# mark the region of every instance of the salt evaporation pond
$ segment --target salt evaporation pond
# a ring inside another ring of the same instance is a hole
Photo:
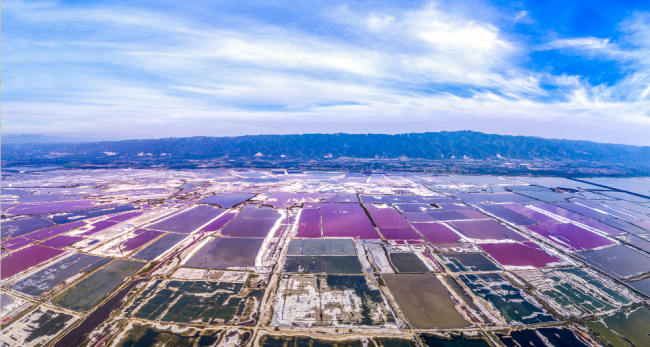
[[[103,203],[92,200],[74,200],[72,201],[63,201],[39,203],[30,203],[20,204],[10,209],[7,213],[13,215],[37,214],[54,213],[85,209],[99,205]],[[109,203],[102,206],[114,205],[114,203]]]
[[[614,216],[602,213],[588,207],[573,202],[571,203],[555,203],[554,205],[566,210],[576,213],[589,218],[596,219],[610,219],[615,218]]]
[[[219,205],[224,208],[230,208],[236,205],[246,201],[250,199],[257,194],[243,193],[226,193],[224,194],[217,194],[203,199],[201,202],[202,203]]]
[[[52,258],[60,255],[64,253],[64,251],[38,245],[33,245],[14,252],[9,256],[4,258],[0,261],[1,275],[1,279],[8,278]]]
[[[226,210],[204,205],[200,205],[195,207],[188,209],[155,223],[146,226],[147,229],[181,233],[191,233],[210,221],[224,213]]]
[[[259,207],[255,205],[247,205],[238,213],[237,218],[245,218],[264,219],[268,218],[269,219],[277,219],[281,217],[280,213],[274,209],[269,207]]]
[[[589,218],[577,213],[575,213],[555,205],[547,204],[535,204],[534,207],[538,208],[551,213],[570,220],[575,221],[580,221]]]
[[[579,222],[579,223],[597,230],[604,233],[611,235],[616,235],[624,233],[622,230],[596,220],[590,219],[586,219],[588,220],[583,220]]]
[[[522,215],[538,223],[543,224],[547,224],[560,223],[559,221],[553,218],[531,209],[518,204],[510,203],[505,204],[500,205]]]
[[[423,204],[446,203],[457,203],[458,201],[454,199],[445,197],[435,196],[421,196],[399,195],[360,195],[359,197],[363,203],[385,203],[408,204]]]
[[[22,280],[11,286],[11,289],[33,297],[37,297],[64,281],[80,272],[89,271],[92,265],[103,259],[102,257],[83,254],[75,254],[44,269],[27,278]]]
[[[40,240],[54,236],[63,233],[67,232],[76,228],[81,227],[86,225],[84,221],[79,221],[68,224],[56,226],[45,229],[29,234],[28,234],[23,237],[35,240]]]
[[[481,209],[499,218],[515,225],[521,226],[526,225],[533,225],[538,223],[535,221],[502,206],[497,204],[490,204],[486,205],[480,205]]]
[[[122,222],[139,216],[145,213],[144,211],[140,212],[139,211],[137,212],[132,212],[115,215],[110,217],[106,219],[107,221]]]
[[[12,238],[22,236],[29,233],[56,225],[48,220],[44,218],[34,218],[11,221],[1,223],[1,229],[2,239]]]
[[[422,238],[410,227],[396,228],[384,228],[380,227],[379,230],[384,237],[389,240],[421,240]]]
[[[264,240],[263,238],[215,238],[207,243],[186,262],[184,266],[191,267],[214,269],[227,269],[230,267],[242,267],[255,266],[255,260]]]
[[[129,252],[134,250],[163,234],[162,232],[154,230],[142,229],[137,229],[130,234],[133,236],[119,243],[117,246],[119,249],[121,254],[125,255]]]
[[[190,236],[183,234],[170,233],[163,236],[135,254],[130,257],[134,259],[147,260],[153,260],[165,252],[185,239]]]
[[[491,345],[485,339],[481,338],[476,338],[457,336],[451,336],[448,338],[440,337],[433,335],[424,333],[420,335],[421,338],[426,346],[433,347],[490,347]]]
[[[426,213],[429,217],[431,217],[433,221],[447,221],[464,220],[468,220],[472,219],[472,218],[464,214],[460,211],[452,210],[447,210],[443,211],[434,211]]]
[[[397,275],[381,275],[384,281],[391,291],[410,322],[414,327],[419,329],[442,328],[462,328],[471,326],[454,307],[455,303],[450,297],[444,285],[434,276],[430,274],[399,274]]]
[[[650,271],[650,258],[640,253],[622,245],[612,247],[579,253],[578,252],[575,256],[602,271],[618,279],[623,279],[635,277]]]
[[[458,221],[450,222],[451,225],[465,235],[470,238],[481,240],[505,240],[507,239],[517,241],[526,241],[527,238],[493,220],[473,220],[471,221]]]
[[[273,206],[275,208],[285,208],[301,202],[313,203],[323,201],[335,197],[336,194],[330,193],[301,193],[279,192],[274,192],[264,203],[264,204]]]
[[[480,253],[443,253],[439,255],[445,265],[453,272],[464,272],[487,271],[497,271],[501,269],[497,266],[485,256]]]
[[[357,254],[353,241],[350,239],[294,239],[289,244],[287,255],[342,255],[356,256]]]
[[[8,241],[4,241],[1,243],[1,247],[5,249],[10,251],[15,250],[30,244],[34,242],[34,240],[29,239],[21,237],[13,239],[12,239]]]
[[[300,214],[298,222],[298,229],[296,237],[305,238],[321,238],[321,217],[320,210],[317,208],[313,209],[303,209]]]
[[[473,274],[461,275],[458,277],[474,294],[492,304],[500,313],[506,322],[510,324],[537,324],[557,321],[552,316],[542,309],[530,301],[532,297],[526,296],[522,296],[521,291],[501,275],[497,273],[488,273],[484,274]]]
[[[236,213],[224,213],[216,219],[205,226],[201,228],[201,231],[209,233],[211,232],[215,232],[220,230],[229,222],[236,216]]]
[[[226,225],[221,232],[221,235],[235,237],[266,237],[277,221],[274,219],[263,219],[241,218],[234,218],[231,222]]]
[[[45,246],[57,248],[61,248],[80,241],[84,239],[83,237],[72,236],[62,235],[40,243],[40,244]]]
[[[473,204],[479,204],[483,202],[502,203],[530,203],[537,202],[537,200],[524,196],[514,193],[457,193],[456,196],[462,201],[466,203]],[[455,200],[450,202],[456,202]]]
[[[392,264],[397,269],[399,273],[428,273],[433,272],[424,263],[415,253],[390,253],[389,257]]]
[[[595,233],[570,223],[561,223],[557,224],[543,224],[528,226],[526,228],[552,241],[561,246],[573,251],[579,251],[592,249],[615,244],[615,242],[608,239]]]
[[[457,242],[462,238],[458,234],[451,229],[445,225],[440,223],[414,223],[412,224],[430,243],[453,243]]]
[[[630,233],[634,234],[643,233],[647,233],[647,231],[637,226],[622,220],[618,219],[613,219],[609,220],[602,220],[601,222],[605,224],[618,229],[622,231],[619,233]]]
[[[321,209],[323,235],[326,237],[351,237],[365,239],[379,239],[379,236],[372,225],[366,214],[364,209],[358,204],[341,204],[320,204],[320,211]]]
[[[108,206],[82,210],[68,212],[58,213],[56,215],[49,217],[54,223],[59,224],[64,224],[76,221],[92,218],[124,212],[134,210],[138,207],[132,204],[125,204],[127,205]]]
[[[369,212],[373,220],[378,227],[383,228],[408,228],[409,224],[405,217],[399,212],[393,208],[389,207],[379,208],[372,204],[364,204],[364,206]]]
[[[84,236],[88,236],[118,224],[118,222],[110,221],[102,220],[104,221],[99,221],[89,225],[90,229],[80,234],[80,235]]]
[[[531,267],[540,268],[560,265],[563,261],[559,258],[550,254],[535,243],[531,242],[523,242],[521,243],[494,243],[478,244],[478,246],[486,252],[500,264],[509,267]]]

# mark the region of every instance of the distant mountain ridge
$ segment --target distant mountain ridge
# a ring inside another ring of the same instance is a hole
[[[140,158],[168,156],[194,158],[254,158],[256,154],[265,158],[279,158],[320,159],[328,157],[383,158],[456,159],[506,159],[579,160],[612,163],[626,163],[650,167],[650,147],[598,143],[586,141],[547,139],[537,137],[494,135],[471,131],[413,133],[397,135],[375,134],[344,134],[258,135],[231,137],[199,137],[72,143],[2,144],[2,159],[33,158],[59,156],[70,156],[82,158],[99,157],[130,158]]]

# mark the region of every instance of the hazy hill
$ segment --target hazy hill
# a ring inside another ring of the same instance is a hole
[[[251,158],[260,152],[264,158],[279,158],[282,154],[289,158],[302,159],[323,158],[330,155],[334,157],[379,158],[396,158],[401,157],[431,159],[448,159],[455,158],[486,159],[490,158],[562,160],[582,160],[615,163],[628,163],[643,166],[650,166],[650,147],[598,143],[586,141],[557,140],[534,137],[493,135],[470,131],[419,133],[396,135],[372,134],[318,134],[296,135],[268,135],[229,137],[198,137],[75,143],[2,144],[2,158],[10,160],[59,156],[85,158],[107,157],[122,158],[142,158],[166,156],[194,158]]]

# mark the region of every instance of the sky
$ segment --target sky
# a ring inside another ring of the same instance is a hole
[[[650,1],[563,0],[483,1],[340,1],[221,0],[165,1],[4,1],[2,5],[2,134],[41,134],[89,140],[111,140],[194,136],[232,136],[257,134],[346,133],[395,133],[470,130],[494,134],[519,135],[650,146]]]

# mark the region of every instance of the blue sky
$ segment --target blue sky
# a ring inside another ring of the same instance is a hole
[[[2,5],[2,106],[3,134],[40,134],[99,140],[139,138],[340,132],[357,133],[392,133],[463,130],[644,145],[650,145],[650,2],[646,1],[284,1],[4,1]]]

